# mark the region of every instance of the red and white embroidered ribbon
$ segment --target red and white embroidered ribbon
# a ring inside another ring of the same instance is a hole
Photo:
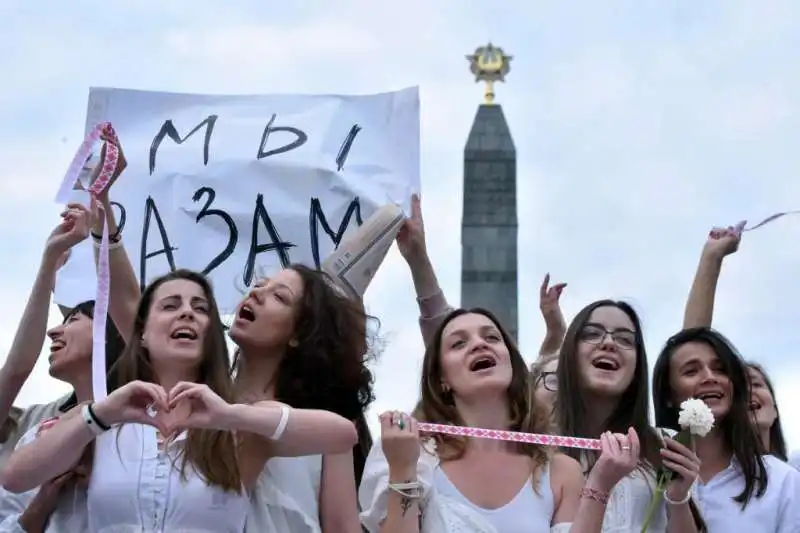
[[[93,329],[92,380],[93,395],[95,402],[107,397],[106,373],[106,330],[110,283],[109,254],[109,238],[108,227],[103,218],[103,229],[97,268],[97,281],[94,310]],[[83,166],[90,156],[95,146],[101,139],[101,134],[113,139],[114,143],[106,143],[104,154],[99,173],[89,188],[90,195],[96,195],[104,191],[109,184],[118,164],[119,156],[117,138],[112,126],[108,121],[97,125],[91,130],[77,151],[63,179],[55,200],[62,204],[68,203]]]
[[[456,436],[462,436],[487,439],[535,444],[547,446],[576,448],[580,449],[597,450],[601,449],[600,440],[595,439],[528,433],[502,430],[493,430],[477,428],[426,423],[419,422],[418,427],[419,433],[438,433]]]

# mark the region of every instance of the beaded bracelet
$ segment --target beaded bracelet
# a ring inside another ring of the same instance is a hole
[[[581,497],[593,500],[603,505],[607,505],[609,498],[609,494],[605,492],[599,491],[595,489],[585,487],[581,490],[580,495]]]

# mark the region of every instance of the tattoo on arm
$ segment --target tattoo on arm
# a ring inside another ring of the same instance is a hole
[[[415,498],[410,497],[404,494],[400,494],[400,498],[401,516],[405,517],[408,512],[412,507],[414,503]],[[403,482],[406,484],[412,483],[412,480],[407,480]]]
[[[410,498],[406,496],[402,496],[401,499],[400,506],[401,504],[402,513],[401,517],[402,515],[404,517],[413,504],[413,500]]]

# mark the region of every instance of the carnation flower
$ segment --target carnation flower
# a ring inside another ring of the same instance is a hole
[[[688,431],[693,435],[704,437],[709,433],[714,426],[714,417],[712,412],[708,406],[700,399],[690,398],[681,403],[678,421],[681,428]]]

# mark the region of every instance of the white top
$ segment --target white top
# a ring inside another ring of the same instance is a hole
[[[705,484],[698,480],[693,490],[699,507],[711,533],[734,531],[766,533],[800,533],[800,473],[789,465],[770,455],[764,455],[764,460],[767,466],[768,484],[765,494],[760,498],[753,497],[744,509],[732,499],[744,490],[744,479],[735,457],[726,469],[716,475]]]
[[[601,533],[625,533],[641,531],[656,485],[655,474],[648,472],[643,474],[641,470],[636,470],[618,482],[611,492],[605,514]],[[665,533],[667,529],[667,516],[666,505],[662,498],[647,529],[648,533]]]
[[[322,455],[285,458],[281,457],[270,459],[259,477],[250,499],[250,505],[245,532],[250,533],[281,532],[292,533],[322,533],[319,512],[319,501],[322,470]]]
[[[438,468],[439,460],[434,450],[430,451],[423,445],[417,465],[417,475],[422,491],[421,505],[424,508],[421,533],[507,533],[496,528],[494,524],[472,505],[465,502],[437,485],[435,472]],[[387,512],[389,469],[379,441],[371,449],[366,461],[363,478],[359,490],[359,501],[361,508],[361,522],[370,533],[379,533],[381,524]],[[565,533],[569,531],[571,524],[557,524],[550,529],[551,533]],[[547,518],[548,525],[552,517],[552,512]],[[529,509],[527,513],[534,513],[536,509]],[[515,507],[514,514],[520,511]],[[529,520],[534,515],[528,514]],[[542,492],[547,490],[543,485]]]
[[[166,451],[159,450],[155,427],[138,424],[125,424],[119,428],[104,433],[96,439],[95,457],[87,497],[90,533],[243,533],[249,500],[245,492],[234,494],[209,485],[187,464],[185,481],[181,475],[180,447],[185,439],[185,433],[174,440]]]
[[[464,496],[461,492],[450,480],[440,465],[434,471],[434,485],[437,492],[461,503],[471,508],[491,524],[498,533],[548,533],[551,528],[550,524],[554,511],[554,498],[550,483],[549,467],[545,469],[540,479],[539,494],[534,491],[531,476],[511,501],[496,509],[487,509],[477,506]]]
[[[52,514],[43,533],[70,533],[85,532],[87,528],[86,495],[85,490],[72,485],[62,490],[56,509]],[[26,533],[19,524],[19,517],[26,509],[38,492],[38,488],[22,493],[12,493],[0,488],[0,533]],[[35,439],[39,430],[39,424],[35,424],[18,441],[17,448],[26,445]]]
[[[800,451],[796,451],[791,454],[790,455],[789,460],[789,464],[795,468],[795,469],[800,470]]]

